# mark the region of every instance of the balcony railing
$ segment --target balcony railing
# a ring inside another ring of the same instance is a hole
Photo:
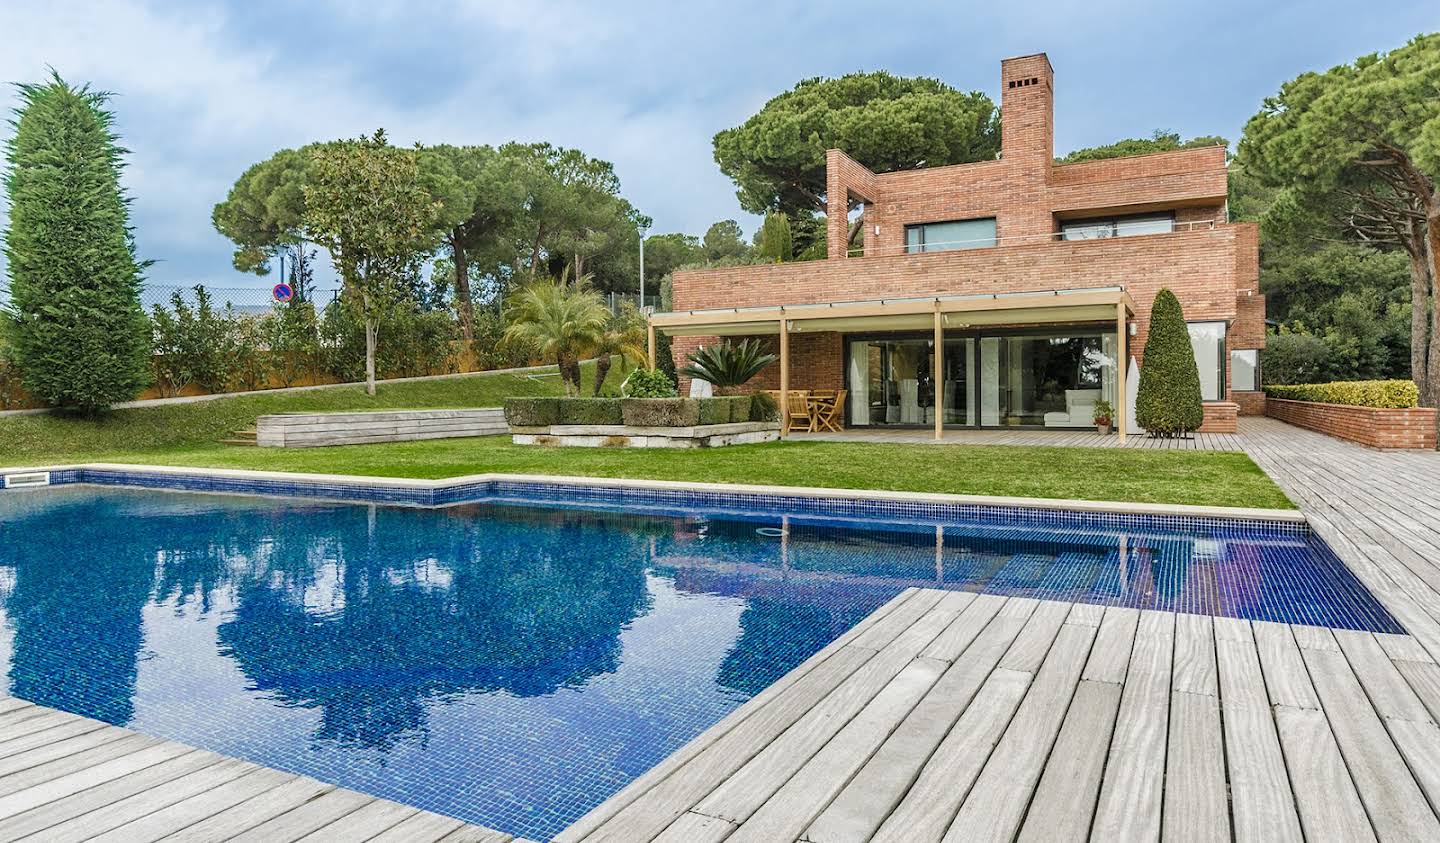
[[[1122,237],[1213,230],[1218,226],[1216,220],[1173,222],[1168,230],[1156,230],[1154,222],[1115,223],[1109,231],[1090,231],[1083,235],[1072,232],[1059,231],[1041,234],[948,241],[919,245],[905,244],[871,250],[856,248],[848,249],[845,257],[916,254],[990,248],[998,246],[1017,245],[1060,241],[1073,242],[1102,239],[1113,239]]]

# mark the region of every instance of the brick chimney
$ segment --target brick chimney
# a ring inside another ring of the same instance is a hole
[[[998,232],[1001,237],[1032,236],[1048,233],[1052,226],[1049,213],[1043,209],[1043,195],[1049,182],[1053,158],[1053,70],[1045,53],[1007,58],[1002,61],[1002,93],[1001,104],[1002,160],[1013,163],[1012,188],[1021,207],[1034,208],[1035,212],[1013,216],[1004,230]]]

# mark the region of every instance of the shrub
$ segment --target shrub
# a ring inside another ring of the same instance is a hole
[[[640,427],[687,427],[696,425],[699,420],[699,406],[697,400],[685,398],[626,398],[621,401],[623,424]]]
[[[560,424],[562,399],[555,397],[542,397],[540,398],[507,398],[504,403],[504,412],[506,420],[510,425],[521,427],[541,427]]]
[[[1418,406],[1419,398],[1418,388],[1412,380],[1377,380],[1373,381],[1354,381],[1296,385],[1264,385],[1264,391],[1268,396],[1280,399],[1317,402],[1376,408],[1408,408]]]
[[[559,412],[559,424],[570,425],[620,425],[624,424],[620,398],[571,398],[561,400]]]
[[[236,316],[226,313],[232,329],[229,356],[233,386],[238,390],[251,391],[266,388],[268,379],[269,361],[264,349],[264,338],[259,318],[252,316]]]
[[[737,396],[728,396],[721,399],[729,403],[728,421],[733,423],[746,422],[750,421],[751,411],[753,400],[751,395],[739,395]]]
[[[773,396],[767,392],[752,393],[749,415],[749,420],[760,422],[778,422],[781,416],[778,404]]]
[[[320,360],[319,327],[314,306],[310,301],[293,300],[276,306],[261,319],[260,330],[269,351],[270,376],[282,387],[293,386],[308,371],[318,379]]]
[[[1265,347],[1260,354],[1262,371],[1267,382],[1275,384],[1292,384],[1311,383],[1323,379],[1334,353],[1325,339],[1297,328],[1289,328],[1282,326],[1280,330],[1267,334]]]
[[[675,381],[658,368],[654,369],[636,368],[624,381],[621,388],[622,396],[630,398],[668,398],[678,396]]]
[[[731,421],[731,406],[728,397],[695,398],[698,409],[697,424],[704,425],[725,424]]]
[[[106,108],[109,95],[69,85],[54,73],[48,83],[18,85],[20,104],[7,147],[8,228],[4,237],[10,284],[10,300],[1,327],[9,333],[9,358],[21,374],[26,392],[43,403],[94,413],[135,397],[151,381],[149,325],[139,299],[143,266],[136,258],[129,223],[129,202],[119,182],[123,151],[113,130],[113,116]]]
[[[9,359],[3,344],[0,344],[0,410],[21,408],[27,397],[23,390],[19,373],[17,369]]]
[[[1136,420],[1139,425],[1152,435],[1169,436],[1197,430],[1203,422],[1203,410],[1199,377],[1193,350],[1179,301],[1170,290],[1161,288],[1152,307],[1149,334],[1145,346],[1136,405]]]

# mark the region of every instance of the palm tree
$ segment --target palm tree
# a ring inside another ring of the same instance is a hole
[[[623,372],[632,364],[639,364],[647,359],[646,346],[647,334],[645,317],[632,302],[624,301],[619,311],[611,318],[593,350],[597,357],[593,395],[598,397],[608,375],[614,357],[619,356]]]
[[[544,359],[554,361],[558,367],[567,395],[577,395],[580,390],[580,360],[598,348],[611,315],[599,294],[589,287],[590,275],[580,276],[574,284],[566,284],[566,272],[559,279],[534,281],[525,285],[510,298],[508,326],[504,334],[504,341],[512,345],[532,349]]]
[[[714,346],[702,347],[686,356],[690,363],[680,370],[680,374],[711,383],[719,395],[736,394],[740,387],[757,375],[766,367],[779,359],[774,354],[767,352],[759,341],[747,339],[737,344],[726,342]]]

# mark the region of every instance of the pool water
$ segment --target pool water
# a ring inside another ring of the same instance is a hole
[[[0,686],[19,697],[540,840],[558,832],[909,586],[948,588],[1394,632],[1403,631],[1324,546],[1300,529],[1029,526],[1002,518],[923,523],[761,513],[622,509],[590,501],[486,502],[431,508],[81,486],[0,493]]]

